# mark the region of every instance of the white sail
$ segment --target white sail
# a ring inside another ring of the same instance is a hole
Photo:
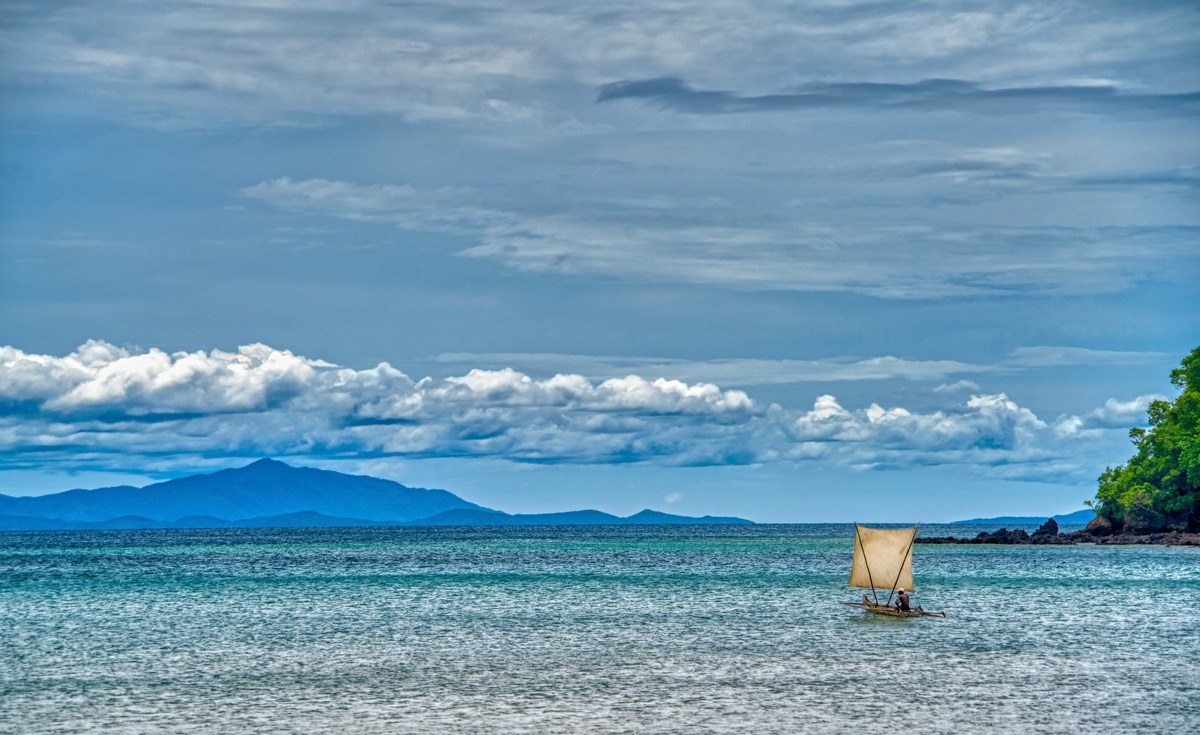
[[[856,524],[856,535],[853,560],[849,586],[853,588],[902,589],[911,591],[913,586],[911,549],[917,532],[917,527],[902,529],[876,529]]]

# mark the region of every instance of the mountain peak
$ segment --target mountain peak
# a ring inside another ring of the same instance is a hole
[[[246,470],[254,469],[263,470],[272,470],[297,469],[281,461],[270,458],[262,458],[251,463],[239,469]]]

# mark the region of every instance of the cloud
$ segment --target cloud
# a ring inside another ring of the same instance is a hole
[[[630,376],[594,383],[578,375],[560,375],[539,382],[513,370],[473,370],[458,378],[413,380],[385,363],[368,370],[350,370],[260,345],[245,346],[233,353],[219,351],[169,354],[157,349],[138,353],[93,340],[65,357],[28,354],[10,347],[0,352],[0,398],[14,408],[0,427],[0,445],[10,459],[33,452],[58,454],[61,461],[71,462],[70,456],[180,454],[261,455],[494,456],[516,461],[619,462],[659,459],[669,464],[726,463],[751,454],[738,432],[766,412],[741,391],[726,391],[709,384]]]
[[[629,357],[572,355],[553,353],[447,353],[437,357],[442,364],[469,364],[499,366],[517,366],[533,372],[555,371],[566,367],[594,378],[624,375],[633,370],[646,375],[670,375],[683,380],[742,386],[759,385],[778,385],[805,382],[867,381],[896,379],[919,380],[941,379],[954,374],[1000,371],[1001,368],[949,360],[911,360],[890,356],[856,359],[849,358],[817,360],[720,359],[697,361],[656,357]]]
[[[1125,402],[1111,398],[1106,400],[1105,404],[1082,416],[1065,417],[1057,422],[1056,430],[1061,434],[1070,434],[1088,432],[1094,433],[1098,429],[1126,429],[1145,425],[1147,420],[1147,410],[1151,402],[1158,400],[1170,400],[1167,396],[1160,394],[1147,394]]]
[[[316,179],[297,181],[286,176],[244,188],[241,192],[244,197],[270,204],[289,211],[331,214],[350,221],[386,223],[408,230],[421,230],[461,234],[518,224],[513,215],[469,205],[470,191],[448,187],[432,190],[422,190],[406,185],[357,185],[345,182]]]
[[[967,9],[946,0],[916,4],[842,3],[767,4],[732,0],[682,6],[670,3],[607,2],[603,9],[555,0],[522,3],[450,2],[432,5],[373,2],[176,2],[167,13],[152,4],[124,3],[116,13],[110,4],[86,0],[67,4],[9,3],[4,7],[5,75],[10,79],[47,81],[110,101],[116,113],[165,124],[310,124],[348,115],[391,115],[410,120],[574,123],[577,92],[612,79],[632,80],[605,87],[609,97],[638,95],[683,109],[716,110],[864,104],[918,108],[950,105],[978,107],[1106,108],[1127,104],[1177,105],[1180,95],[1115,92],[1101,80],[1094,88],[1078,81],[1113,74],[1134,85],[1173,85],[1190,78],[1196,22],[1186,5],[1159,4],[1130,13],[1126,4],[1100,2],[1068,7],[985,1]],[[885,84],[821,83],[774,95],[745,95],[691,88],[679,76],[732,88],[782,88],[799,68],[813,79],[881,79]],[[889,83],[895,75],[918,80],[949,68],[975,79],[1013,79],[1016,83],[986,90],[966,82]]]
[[[1049,367],[1087,365],[1127,365],[1160,362],[1171,357],[1169,353],[1155,352],[1098,350],[1085,348],[1061,346],[1031,346],[1014,349],[1008,356],[1005,364],[1016,367]]]
[[[1148,276],[1146,256],[1155,262],[1168,252],[1183,256],[1196,243],[1194,228],[986,227],[877,226],[843,227],[792,221],[766,227],[688,224],[615,218],[589,220],[573,215],[526,218],[519,229],[496,229],[484,233],[481,244],[463,251],[464,256],[496,260],[517,271],[603,276],[709,285],[748,291],[846,292],[892,299],[934,299],[963,296],[1003,296],[1015,294],[1092,294],[1118,292]],[[1154,241],[1160,250],[1147,249],[1145,242]]]
[[[974,392],[978,393],[981,390],[979,385],[973,381],[963,379],[953,383],[937,385],[933,390],[934,393]]]
[[[864,410],[852,412],[844,409],[832,395],[819,396],[811,411],[801,414],[790,424],[791,434],[803,447],[812,443],[841,445],[848,442],[857,446],[849,454],[867,466],[887,461],[893,451],[909,453],[915,451],[938,452],[1002,451],[1011,452],[1048,427],[1030,411],[1019,407],[1003,394],[987,396],[972,396],[962,411],[953,414],[940,411],[927,414],[916,414],[902,408],[884,409],[876,403]]]
[[[1107,161],[1063,161],[1061,152],[1057,155],[1010,146],[968,148],[938,147],[926,141],[901,143],[891,142],[877,146],[870,160],[830,168],[825,175],[856,182],[869,181],[903,182],[909,186],[917,186],[930,195],[929,189],[941,188],[940,201],[962,203],[983,200],[990,197],[1024,194],[1093,194],[1099,191],[1119,191],[1130,196],[1141,190],[1187,196],[1200,186],[1200,176],[1195,167],[1164,164],[1157,168],[1137,162],[1118,167]],[[1098,170],[1085,170],[1089,166],[1098,166]],[[904,149],[914,149],[905,156]]]
[[[437,357],[438,362],[447,365],[479,365],[493,368],[514,367],[536,374],[552,374],[558,370],[569,369],[594,379],[625,375],[632,371],[643,375],[672,376],[683,380],[742,386],[898,380],[923,381],[943,380],[956,375],[998,375],[1052,368],[1085,365],[1127,365],[1160,363],[1171,359],[1171,353],[1105,350],[1063,346],[1032,346],[1014,349],[1002,360],[992,363],[975,363],[952,360],[913,360],[892,356],[811,360],[781,359],[716,359],[700,361],[643,356],[613,356],[552,353],[445,353]],[[977,382],[966,378],[937,385],[931,391],[936,394],[967,393],[979,394],[983,391]]]
[[[1016,87],[987,89],[977,83],[950,79],[929,79],[909,84],[867,82],[803,84],[793,91],[753,96],[741,95],[733,92],[695,89],[677,76],[615,82],[601,86],[595,101],[601,103],[630,99],[651,101],[664,109],[684,113],[716,114],[797,111],[828,109],[870,109],[966,112],[980,114],[1022,114],[1050,112],[1108,113],[1153,112],[1178,116],[1190,116],[1200,112],[1200,92],[1176,94],[1151,94],[1123,91],[1112,85]]]
[[[76,81],[89,92],[125,99],[125,112],[153,124],[192,126],[198,124],[312,124],[347,115],[395,115],[411,120],[459,120],[482,117],[495,123],[536,113],[536,109],[495,98],[506,95],[513,79],[536,85],[552,69],[531,45],[510,42],[489,29],[487,19],[497,17],[483,8],[436,9],[411,6],[401,12],[387,5],[364,2],[298,3],[285,1],[268,3],[181,2],[168,13],[127,4],[117,13],[100,3],[81,2],[28,20],[7,34],[16,64],[28,77]]]
[[[820,395],[808,411],[761,404],[745,393],[711,384],[633,374],[597,381],[569,372],[540,380],[513,369],[471,370],[459,377],[413,379],[385,363],[369,369],[345,368],[258,344],[225,351],[177,352],[120,348],[94,340],[63,357],[27,353],[12,347],[0,348],[0,400],[8,407],[0,421],[0,469],[42,467],[68,471],[91,469],[136,471],[149,464],[211,462],[213,458],[292,457],[308,460],[457,457],[539,463],[602,464],[636,463],[669,466],[741,465],[782,462],[821,463],[863,470],[951,464],[972,467],[986,475],[1036,477],[1040,469],[1057,477],[1073,466],[1076,477],[1090,477],[1096,468],[1080,460],[1095,443],[1095,432],[1132,421],[1150,398],[1109,402],[1089,415],[1048,422],[1003,395],[973,395],[960,406],[929,412],[873,404],[861,409],[846,408],[832,395]]]
[[[41,355],[30,355],[9,347],[0,348],[0,399],[19,405],[37,404],[37,410],[54,415],[102,415],[109,412],[132,417],[156,414],[170,415],[257,411],[275,408],[303,392],[305,385],[314,379],[316,368],[333,367],[325,362],[300,358],[287,351],[278,351],[260,344],[240,347],[237,353],[205,352],[168,354],[155,348],[138,354],[94,339],[62,359]]]
[[[421,190],[405,185],[364,185],[320,179],[299,180],[283,177],[244,188],[243,195],[281,209],[359,221],[389,223],[406,230],[424,230],[474,236],[479,243],[460,252],[465,257],[495,260],[516,271],[688,283],[751,291],[847,292],[894,299],[933,299],[963,296],[1106,293],[1122,290],[1145,278],[1161,275],[1158,265],[1190,256],[1200,227],[934,227],[926,225],[841,226],[785,219],[754,225],[731,225],[699,215],[685,219],[641,210],[613,211],[601,216],[575,210],[552,213],[505,210],[477,205],[468,189]]]

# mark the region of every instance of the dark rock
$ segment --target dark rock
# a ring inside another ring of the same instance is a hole
[[[1124,519],[1123,532],[1136,535],[1147,535],[1167,530],[1167,518],[1161,514],[1145,506],[1136,506],[1126,511]]]
[[[1161,532],[1148,534],[1117,534],[1089,539],[1100,545],[1156,545],[1200,547],[1200,534],[1194,533]]]
[[[1007,545],[1020,544],[1026,544],[1030,542],[1030,537],[1028,533],[1019,529],[1011,531],[1006,528],[1002,528],[997,531],[992,533],[982,532],[972,541],[973,543],[988,544],[1003,544]]]
[[[1077,543],[1080,539],[1074,535],[1062,534],[1035,534],[1030,538],[1030,543],[1036,545],[1069,545]],[[1089,538],[1082,540],[1091,540]]]
[[[1109,520],[1102,516],[1097,516],[1083,529],[1083,534],[1098,537],[1111,535],[1114,531],[1113,525]]]
[[[1050,518],[1036,530],[1033,535],[1035,537],[1042,535],[1049,535],[1053,536],[1059,534],[1059,528],[1057,523],[1054,518]]]
[[[1032,537],[1020,530],[1012,531],[1003,528],[993,533],[984,532],[973,538],[968,539],[949,537],[916,538],[916,543],[927,544],[991,544],[1014,545],[1026,544],[1039,545],[1071,545],[1080,543],[1104,545],[1155,545],[1200,547],[1200,533],[1167,531],[1146,534],[1112,533],[1110,524],[1098,524],[1104,529],[1109,529],[1102,535],[1096,535],[1087,529],[1068,534],[1035,533]]]

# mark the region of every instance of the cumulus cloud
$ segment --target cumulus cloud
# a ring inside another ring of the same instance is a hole
[[[692,464],[721,463],[752,455],[739,431],[766,412],[741,391],[721,390],[714,385],[630,376],[594,383],[578,375],[559,375],[540,381],[512,370],[473,370],[461,377],[415,381],[386,363],[366,370],[346,369],[258,344],[231,353],[220,351],[169,354],[160,350],[133,351],[91,341],[65,357],[28,354],[10,347],[0,352],[0,398],[10,406],[0,441],[9,457],[32,451],[99,452],[140,454],[164,452],[234,454],[353,454],[411,456],[495,456],[518,461],[622,462],[661,458],[668,463]]]
[[[413,379],[386,363],[365,370],[342,367],[258,344],[228,351],[169,352],[123,348],[92,340],[63,357],[27,353],[12,347],[0,348],[0,467],[55,466],[61,469],[133,469],[172,455],[184,463],[201,458],[276,456],[312,459],[402,457],[469,457],[524,462],[596,464],[633,463],[686,466],[822,462],[844,467],[881,469],[942,464],[968,465],[987,473],[1036,476],[1039,467],[1060,474],[1085,433],[1134,422],[1151,397],[1109,403],[1086,416],[1046,421],[1003,395],[974,395],[957,407],[925,413],[875,404],[859,409],[846,408],[832,394],[819,396],[811,409],[798,411],[759,403],[745,393],[708,383],[629,375],[597,381],[573,373],[538,379],[512,369],[472,370],[458,377]]]
[[[1098,429],[1127,429],[1131,427],[1144,425],[1146,421],[1146,413],[1151,402],[1157,400],[1169,400],[1167,396],[1160,394],[1150,394],[1137,397],[1126,402],[1111,398],[1106,400],[1105,404],[1082,416],[1071,416],[1060,419],[1057,423],[1056,430],[1062,434],[1072,434],[1092,431],[1093,434]]]
[[[57,415],[83,415],[109,412],[126,415],[241,412],[272,409],[302,392],[305,384],[313,379],[315,368],[332,367],[329,363],[302,358],[258,344],[240,347],[235,354],[218,351],[168,354],[157,349],[136,353],[94,339],[64,358],[27,354],[10,347],[0,347],[0,397],[15,404],[36,404],[38,410]]]

